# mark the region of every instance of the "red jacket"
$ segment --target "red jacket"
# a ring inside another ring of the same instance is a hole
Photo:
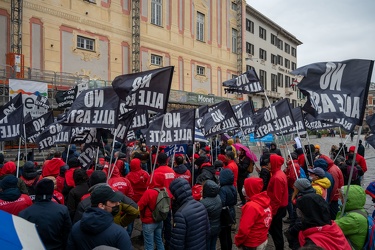
[[[285,169],[285,173],[287,177],[288,187],[293,189],[294,183],[296,180],[298,176],[299,179],[300,175],[300,165],[298,164],[298,160],[294,160],[293,163],[294,163],[294,167],[293,169],[293,165],[291,161],[288,161],[287,166],[289,167]],[[296,169],[297,175],[297,177],[295,173],[294,168]]]
[[[226,169],[230,169],[233,172],[234,176],[234,184],[232,184],[236,187],[237,186],[238,172],[238,167],[235,161],[234,160],[230,160],[226,163],[228,164],[222,168]]]
[[[286,207],[288,203],[288,186],[286,174],[280,169],[284,162],[284,158],[276,154],[271,154],[270,156],[271,170],[272,176],[268,184],[267,193],[271,200],[272,216],[276,215],[277,212],[280,207]]]
[[[172,168],[169,168],[171,167],[164,165],[166,166],[160,166],[154,170],[154,173],[153,178],[148,187],[150,189],[154,188],[155,187],[159,187],[159,185],[156,184],[160,182],[160,187],[166,187],[168,192],[169,196],[172,197],[172,195],[169,189],[170,184],[176,177],[176,175]]]
[[[64,166],[65,164],[65,162],[60,158],[53,158],[50,160],[46,160],[42,169],[42,177],[51,176],[57,177],[59,175],[60,171],[60,167]]]
[[[298,155],[298,159],[297,160],[299,165],[303,167],[305,164],[305,156],[302,152],[302,154]]]
[[[306,238],[308,238],[314,242],[317,246],[321,247],[326,250],[350,250],[351,248],[342,231],[336,223],[332,220],[332,225],[325,225],[321,227],[313,227],[299,232],[299,242],[301,246],[304,246],[306,242]]]
[[[0,170],[1,174],[0,176],[6,175],[9,174],[15,175],[16,171],[16,165],[13,161],[9,161],[5,163],[4,163],[3,167]]]
[[[247,178],[245,180],[244,187],[249,200],[242,208],[242,214],[237,234],[235,236],[235,242],[236,246],[256,247],[263,243],[268,237],[268,232],[272,219],[272,214],[270,204],[270,199],[266,191],[261,192],[263,185],[263,180],[260,178]]]
[[[17,200],[13,201],[5,201],[0,199],[0,210],[5,211],[14,215],[18,215],[21,211],[30,206],[33,204],[31,199],[28,195],[24,194],[21,194],[21,195]]]
[[[74,170],[79,168],[81,167],[75,167],[73,168],[69,168],[65,173],[65,181],[68,187],[75,187],[75,183],[73,177]]]
[[[130,198],[132,198],[134,194],[132,186],[129,180],[125,178],[120,176],[120,174],[119,170],[117,166],[115,166],[111,177],[108,181],[108,184],[113,188],[115,188]]]
[[[125,178],[129,180],[133,189],[134,194],[132,199],[136,202],[138,202],[142,196],[143,193],[147,190],[148,182],[150,177],[148,173],[141,168],[141,162],[140,160],[135,158],[136,159],[131,160],[130,165],[130,171],[128,174]]]
[[[65,178],[59,175],[59,176],[56,177],[56,181],[57,191],[62,192],[62,191],[64,187]]]
[[[191,174],[190,170],[187,169],[183,174],[180,174],[176,173],[176,178],[182,178],[186,179],[189,183],[190,185],[191,183]]]
[[[367,164],[365,159],[364,158],[364,157],[357,153],[356,156],[356,161],[358,164],[362,169],[364,173],[367,171]],[[355,146],[352,146],[349,148],[349,152],[354,153],[355,151]]]
[[[327,156],[322,154],[321,156],[320,154],[320,158],[324,159],[328,164],[328,168],[327,172],[331,174],[334,180],[334,185],[331,192],[330,197],[330,201],[328,202],[334,201],[338,201],[339,197],[339,192],[338,192],[344,184],[344,178],[342,172],[337,165],[335,165],[332,159],[331,159]]]
[[[56,190],[54,190],[53,194],[53,198],[51,200],[56,203],[59,204],[64,205],[64,197],[61,192],[60,192]]]

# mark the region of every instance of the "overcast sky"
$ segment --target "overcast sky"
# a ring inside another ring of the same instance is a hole
[[[375,0],[279,0],[245,0],[251,6],[292,34],[304,44],[297,47],[297,67],[303,66],[312,63],[330,61],[340,61],[353,58],[375,60]],[[375,69],[373,69],[372,82],[375,82]]]

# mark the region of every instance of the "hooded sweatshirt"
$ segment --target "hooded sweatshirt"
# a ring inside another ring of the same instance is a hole
[[[346,237],[350,240],[353,246],[357,250],[362,249],[366,239],[368,229],[367,224],[367,218],[358,212],[354,212],[354,210],[359,210],[366,214],[364,207],[366,200],[366,196],[365,192],[361,186],[355,185],[350,185],[347,202],[345,209],[345,213],[343,217],[340,216],[341,213],[339,213],[335,221],[341,229]],[[345,194],[348,186],[344,186],[344,192]]]
[[[114,166],[113,172],[111,178],[108,180],[108,184],[113,188],[114,188],[130,198],[133,198],[134,193],[133,190],[132,186],[129,180],[125,178],[120,175],[120,172],[117,166]]]
[[[271,200],[272,216],[276,215],[277,212],[280,207],[286,207],[288,203],[288,186],[286,174],[280,169],[284,162],[284,158],[276,154],[271,154],[270,158],[271,170],[272,176],[268,185],[267,193]]]
[[[339,197],[339,194],[338,189],[342,189],[341,188],[344,184],[344,177],[342,173],[342,172],[338,166],[334,164],[334,161],[327,156],[322,154],[321,156],[320,154],[320,158],[324,159],[327,162],[328,166],[327,171],[325,168],[324,170],[331,174],[332,177],[334,181],[333,183],[333,187],[331,187],[331,192],[329,195],[330,199],[329,202],[334,201],[338,201]]]
[[[260,178],[247,178],[244,183],[244,187],[248,200],[246,204],[242,207],[242,214],[239,227],[238,232],[235,236],[235,242],[236,246],[256,247],[266,241],[268,237],[268,232],[272,219],[272,214],[270,204],[270,199],[266,191],[261,191],[263,187],[263,180]]]
[[[190,170],[188,170],[185,164],[180,164],[180,165],[173,167],[173,171],[174,170],[176,174],[176,178],[182,178],[186,179],[190,184],[191,182],[191,174]]]
[[[136,202],[138,202],[142,196],[142,194],[146,191],[148,184],[149,179],[150,177],[148,173],[141,168],[141,160],[136,158],[131,160],[130,165],[130,170],[131,170],[125,178],[127,178],[130,182],[132,186],[134,194],[132,199]]]
[[[203,188],[203,198],[201,202],[205,207],[207,211],[209,219],[211,231],[210,230],[210,235],[212,236],[216,236],[219,234],[220,230],[220,218],[222,207],[221,198],[220,200],[219,191],[219,187],[215,182],[211,180],[208,180],[204,183]]]
[[[106,211],[96,207],[92,207],[87,209],[83,215],[81,220],[74,224],[70,235],[68,241],[66,249],[92,249],[98,246],[102,246],[102,245],[114,247],[118,249],[124,250],[128,250],[132,249],[130,239],[128,233],[121,226],[117,225],[113,222],[113,217],[110,213]]]
[[[331,185],[331,183],[327,177],[322,177],[324,178],[320,178],[312,182],[312,186],[316,191],[316,193],[320,195],[326,200],[327,200],[327,190]]]

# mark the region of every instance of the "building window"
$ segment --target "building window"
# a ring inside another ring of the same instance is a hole
[[[259,78],[262,85],[264,89],[267,89],[267,75],[266,71],[262,70],[259,70]]]
[[[237,45],[238,31],[236,29],[232,29],[232,51],[233,53],[237,53]]]
[[[271,63],[273,64],[277,64],[277,56],[273,54],[271,54]]]
[[[259,51],[259,55],[260,59],[267,60],[267,52],[264,50],[260,48]]]
[[[285,52],[289,54],[290,54],[290,45],[287,43],[285,43]]]
[[[205,75],[205,67],[201,66],[198,66],[196,67],[197,75]]]
[[[249,71],[255,68],[251,67],[253,66],[248,65],[246,65],[246,71]]]
[[[275,35],[271,33],[271,44],[276,46],[277,44],[277,36],[275,36]]]
[[[282,50],[283,50],[283,41],[280,39],[278,39],[278,42],[277,47]]]
[[[286,75],[285,78],[285,87],[290,87],[291,82],[291,78],[290,77]]]
[[[283,81],[283,74],[279,73],[278,72],[277,78],[278,76],[278,87],[282,87],[281,88],[284,86]]]
[[[288,69],[290,69],[290,60],[289,60],[285,58],[285,67]]]
[[[283,57],[279,55],[277,56],[278,60],[278,64],[282,66],[283,66]]]
[[[162,24],[162,0],[152,0],[151,3],[151,23],[156,25],[161,26]]]
[[[254,55],[254,45],[250,43],[246,42],[246,53],[249,54]]]
[[[254,22],[250,21],[252,20],[246,19],[246,30],[254,34]]]
[[[95,51],[95,41],[96,40],[81,36],[77,36],[77,48],[91,51]]]
[[[231,8],[233,11],[237,11],[238,9],[238,7],[236,3],[235,2],[231,2]]]
[[[291,70],[295,70],[296,68],[296,63],[292,62],[292,66]]]
[[[291,108],[296,108],[297,107],[297,103],[296,100],[292,100]]]
[[[153,65],[162,66],[163,63],[162,56],[158,56],[158,55],[151,54],[151,64]]]
[[[197,12],[197,29],[196,34],[197,32],[196,36],[197,34],[197,40],[202,41],[204,41],[204,31],[205,19],[205,15],[199,12]]]
[[[266,40],[266,30],[264,28],[260,27],[259,28],[259,37],[265,40]]]
[[[296,55],[296,48],[292,47],[291,50],[291,52],[292,56],[296,57],[297,53]]]
[[[277,92],[277,75],[273,74],[271,74],[271,91],[273,91]]]

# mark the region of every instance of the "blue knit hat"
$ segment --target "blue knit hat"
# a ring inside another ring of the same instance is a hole
[[[318,160],[314,161],[314,168],[318,168],[317,167],[321,168],[325,171],[329,170],[328,169],[328,163],[323,159],[316,159]]]

